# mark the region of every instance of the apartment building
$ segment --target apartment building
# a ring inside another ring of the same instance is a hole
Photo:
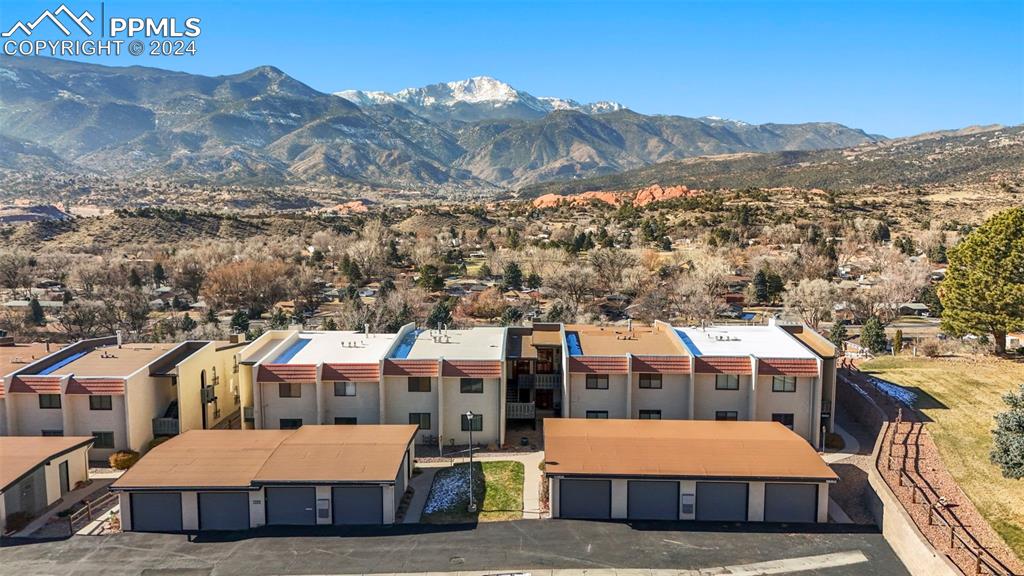
[[[4,376],[28,365],[45,356],[61,348],[60,344],[40,343],[15,343],[11,337],[0,336],[0,383]],[[7,435],[7,424],[6,401],[4,387],[0,384],[0,436]]]
[[[260,336],[239,353],[239,363],[243,368],[243,389],[250,380],[254,391],[251,418],[247,416],[245,426],[260,429],[287,429],[309,424],[417,424],[417,442],[440,446],[467,445],[471,427],[474,443],[497,444],[504,442],[504,352],[506,329],[486,327],[463,330],[419,330],[411,323],[395,334],[377,334],[349,331],[322,332],[300,331],[276,331]],[[474,419],[464,417],[472,410]]]
[[[236,376],[233,372],[234,350],[240,343],[206,341],[177,343],[124,343],[117,336],[81,341],[45,356],[4,376],[3,387],[6,434],[12,436],[90,436],[95,438],[88,456],[94,460],[101,460],[120,450],[146,451],[154,437],[174,435],[189,429],[225,427],[237,422],[240,405]]]

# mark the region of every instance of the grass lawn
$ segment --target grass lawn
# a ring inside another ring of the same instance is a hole
[[[474,462],[474,493],[479,510],[475,513],[467,512],[469,501],[468,490],[469,463],[439,470],[435,476],[421,520],[425,523],[444,524],[510,520],[522,518],[523,498],[524,467],[521,462],[505,461]]]
[[[912,389],[919,389],[917,407],[935,422],[928,427],[947,467],[960,486],[982,514],[1020,558],[1024,558],[1024,480],[1006,479],[988,459],[992,444],[991,431],[994,427],[993,414],[1006,410],[1006,405],[1001,398],[1006,392],[1017,389],[1024,381],[1024,364],[996,358],[955,358],[951,359],[895,358],[878,358],[861,366],[878,377]]]

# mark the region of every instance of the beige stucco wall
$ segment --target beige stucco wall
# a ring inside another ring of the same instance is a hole
[[[716,375],[712,374],[694,374],[694,420],[714,420],[716,411],[737,411],[739,420],[749,420],[749,394],[751,382],[751,375],[739,375],[739,390],[715,390]]]
[[[356,382],[356,396],[334,396],[334,381],[324,381],[322,389],[323,394],[322,403],[325,413],[323,420],[325,424],[332,424],[335,417],[355,417],[358,424],[379,424],[380,414],[379,406],[380,398],[380,391],[379,384],[375,382]]]
[[[125,395],[111,395],[111,410],[90,410],[90,395],[71,394],[63,397],[63,408],[66,413],[64,432],[64,436],[91,436],[93,432],[108,431],[113,432],[114,440],[114,449],[93,448],[88,453],[93,460],[103,460],[108,458],[113,452],[130,448],[128,439],[127,422],[125,414]]]
[[[207,428],[213,428],[240,409],[241,403],[235,404],[235,389],[239,388],[240,375],[233,372],[234,348],[217,351],[218,344],[211,342],[178,364],[178,391],[180,428],[181,432],[193,429],[202,429],[202,406],[200,389],[204,370],[207,385],[215,385],[216,404],[211,403],[206,406]],[[219,408],[220,414],[216,415]]]
[[[794,431],[811,442],[813,429],[811,406],[813,391],[817,378],[797,377],[795,392],[772,392],[772,376],[759,376],[757,387],[757,420],[771,421],[773,413],[794,413]]]
[[[67,461],[68,467],[69,489],[74,491],[75,485],[88,479],[88,451],[86,447],[82,447],[56,458],[50,460],[48,464],[44,466],[47,496],[47,502],[52,503],[61,497],[59,468],[61,463]]]
[[[477,444],[498,444],[501,426],[500,417],[500,379],[483,379],[483,394],[460,392],[460,377],[446,377],[442,379],[445,388],[443,394],[444,400],[442,440],[445,446],[449,445],[453,439],[456,445],[464,445],[469,443],[469,433],[461,431],[461,416],[470,410],[484,419],[482,431],[473,433],[473,442]]]
[[[301,394],[299,398],[280,398],[278,383],[260,383],[263,403],[263,428],[270,429],[278,429],[280,425],[280,419],[293,418],[301,418],[304,424],[319,424],[318,418],[316,396],[316,383],[301,384]]]
[[[14,413],[15,417],[11,419],[12,428],[11,435],[22,436],[40,436],[42,430],[63,430],[63,398],[61,409],[40,409],[38,395],[33,393],[16,393],[7,395],[5,400],[8,404],[8,409]]]
[[[631,418],[638,418],[640,410],[661,410],[662,419],[687,419],[689,407],[689,376],[684,374],[662,374],[662,389],[639,388],[640,375],[635,372],[632,376],[632,388]]]
[[[7,417],[6,408],[6,398],[0,398],[0,435],[8,435]],[[0,382],[0,386],[2,386],[2,382]]]
[[[569,377],[570,403],[571,417],[578,418],[585,418],[587,410],[603,410],[608,412],[608,419],[621,419],[627,417],[626,404],[627,374],[615,374],[609,375],[609,386],[607,390],[586,389],[586,374],[571,373]]]
[[[139,371],[126,381],[126,391],[124,397],[127,409],[127,432],[128,448],[142,453],[153,438],[152,418],[163,415],[171,402],[177,399],[177,393],[175,387],[171,385],[169,377],[149,377],[148,368]]]
[[[438,417],[438,378],[431,378],[431,392],[408,392],[408,378],[400,376],[384,376],[383,385],[387,387],[385,392],[386,400],[386,424],[409,424],[409,413],[418,412],[431,413],[431,430],[417,432],[417,442],[423,442],[424,437],[429,435],[438,436],[440,425]]]

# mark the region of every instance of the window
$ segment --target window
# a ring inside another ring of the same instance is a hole
[[[738,421],[738,411],[716,411],[715,416],[715,420],[720,421]]]
[[[786,376],[773,376],[772,383],[772,392],[796,392],[796,377]]]
[[[470,393],[475,394],[481,394],[484,392],[483,381],[481,378],[460,378],[460,392],[464,394]]]
[[[293,418],[283,418],[285,419],[280,419],[279,428],[283,430],[291,430],[300,428],[303,424],[303,420],[300,418],[295,419]]]
[[[357,417],[334,417],[334,425],[357,425]]]
[[[586,374],[586,389],[592,389],[607,390],[609,387],[609,375]]]
[[[103,449],[114,449],[114,435],[112,431],[95,431],[91,434],[95,439],[93,445],[94,448]]]
[[[794,415],[791,413],[772,413],[772,421],[781,423],[788,428],[792,430],[794,429]]]
[[[49,430],[41,430],[41,435],[44,437],[59,437],[63,436],[63,430],[56,430],[53,429]]]
[[[61,409],[61,398],[59,394],[41,394],[38,396],[39,406],[40,409]]]
[[[639,419],[654,420],[661,420],[661,410],[639,410]]]
[[[90,410],[112,410],[112,396],[108,395],[90,395],[89,400]]]
[[[352,397],[356,396],[356,383],[352,382],[334,382],[334,396],[339,397]]]
[[[431,413],[409,413],[409,424],[413,424],[418,426],[420,431],[429,430],[431,429]]]
[[[431,379],[428,377],[408,377],[408,392],[431,392]]]
[[[644,389],[662,389],[662,374],[639,374],[639,388]]]
[[[293,383],[279,383],[279,398],[301,398],[301,384]]]
[[[479,414],[474,415],[473,419],[471,421],[464,413],[461,417],[461,430],[466,431],[481,432],[483,429],[483,417]]]
[[[715,388],[717,390],[739,390],[739,375],[718,374],[720,375],[716,375]]]
[[[586,413],[586,419],[608,419],[608,411],[587,410]]]

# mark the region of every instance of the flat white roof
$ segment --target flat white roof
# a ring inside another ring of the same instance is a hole
[[[378,362],[386,355],[396,338],[396,334],[382,334],[351,331],[304,331],[298,333],[298,339],[278,353],[276,357],[267,359],[266,362],[272,364],[316,364],[321,362],[328,363],[367,363]]]
[[[675,331],[689,351],[695,356],[747,356],[752,355],[765,358],[791,358],[814,359],[815,355],[779,326],[742,326],[720,325],[702,328],[688,327],[676,327]]]
[[[433,359],[440,358],[464,360],[503,360],[503,351],[502,346],[505,330],[501,327],[477,327],[465,330],[447,330],[439,333],[435,330],[425,330],[417,334],[411,348],[405,358],[412,359]]]

